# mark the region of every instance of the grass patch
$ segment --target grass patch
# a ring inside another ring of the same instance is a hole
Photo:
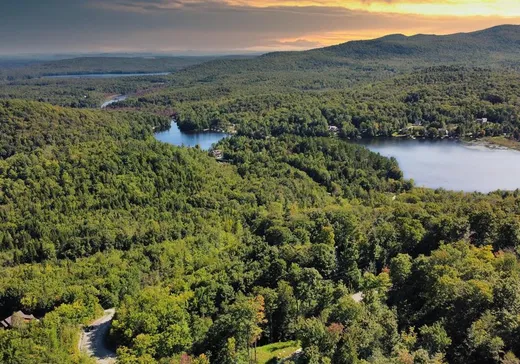
[[[482,142],[483,141],[491,145],[499,146],[511,149],[520,150],[520,142],[501,136],[499,137],[488,137],[482,138]]]
[[[290,341],[284,342],[275,343],[263,346],[257,348],[257,363],[262,364],[272,363],[276,363],[278,359],[284,359],[289,357],[300,347],[297,341]]]

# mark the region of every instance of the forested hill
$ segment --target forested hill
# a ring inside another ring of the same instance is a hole
[[[0,63],[0,78],[13,79],[24,77],[28,78],[45,76],[79,74],[93,74],[108,73],[112,74],[131,73],[144,73],[175,72],[184,68],[213,60],[219,57],[214,56],[182,56],[174,57],[168,56],[146,57],[110,57],[98,56],[96,57],[81,57],[43,62],[37,61],[33,64],[20,67],[3,67]],[[235,58],[244,58],[238,56]]]
[[[497,61],[516,60],[520,53],[520,25],[504,25],[470,33],[460,33],[449,35],[427,35],[421,34],[408,37],[400,34],[390,35],[377,39],[365,41],[354,41],[322,49],[305,52],[309,55],[319,54],[353,59],[366,60],[374,59],[383,60],[411,58],[425,62],[453,62],[492,63]]]
[[[174,72],[188,68],[183,76],[189,75],[208,82],[221,75],[257,71],[267,72],[280,71],[317,70],[324,71],[331,67],[347,68],[356,71],[368,68],[372,71],[378,68],[395,70],[406,70],[414,67],[453,64],[469,64],[483,66],[520,66],[520,25],[503,25],[475,32],[446,35],[422,35],[406,36],[399,34],[390,35],[371,40],[353,41],[329,47],[300,52],[272,52],[259,57],[239,56],[211,57],[84,57],[40,63],[22,68],[0,71],[0,78],[37,77],[47,75],[98,73],[125,73]]]
[[[84,73],[129,73],[160,72],[170,72],[178,70],[185,67],[197,64],[215,59],[215,57],[81,57],[77,58],[61,60],[43,63],[37,67],[39,71],[45,74],[53,74]]]
[[[416,189],[403,178],[396,162],[337,138],[284,135],[268,138],[232,137],[218,144],[228,163],[218,163],[204,151],[161,144],[152,137],[152,126],[161,121],[154,115],[103,110],[76,110],[33,102],[10,100],[0,102],[0,215],[0,317],[21,310],[41,318],[38,322],[16,324],[12,330],[0,330],[0,363],[89,363],[77,350],[78,325],[90,323],[104,308],[117,307],[110,335],[121,363],[251,363],[251,346],[298,340],[303,350],[301,363],[500,363],[502,358],[515,360],[520,353],[517,337],[520,330],[520,265],[516,257],[520,248],[520,197],[518,192],[483,195]],[[364,299],[358,303],[350,296],[362,290]]]
[[[384,77],[402,71],[428,66],[455,64],[471,65],[485,67],[505,66],[520,67],[520,25],[504,25],[470,33],[461,33],[449,35],[417,35],[408,37],[403,35],[390,35],[373,40],[353,41],[330,47],[300,52],[274,52],[256,58],[243,60],[220,59],[189,68],[182,72],[181,78],[194,79],[205,82],[213,82],[226,75],[233,77],[242,74],[261,71],[263,77],[258,77],[262,79],[280,76],[272,72],[287,72],[304,71],[327,72],[338,68],[345,72],[350,72],[346,77],[364,80]]]

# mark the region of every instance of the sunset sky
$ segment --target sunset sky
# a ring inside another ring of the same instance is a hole
[[[0,0],[0,54],[79,52],[116,52],[237,53],[249,51],[298,50],[319,47],[357,39],[369,39],[392,33],[402,33],[408,35],[419,33],[444,34],[477,30],[500,24],[520,24],[520,0],[306,0],[300,1],[286,0],[24,0]]]

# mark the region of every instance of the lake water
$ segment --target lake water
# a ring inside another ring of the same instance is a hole
[[[501,149],[493,149],[482,146],[465,144],[461,142],[450,140],[420,140],[396,139],[375,139],[358,141],[363,145],[373,151],[388,157],[392,156],[396,158],[406,178],[415,180],[416,185],[431,188],[443,188],[449,190],[472,192],[477,191],[486,193],[497,190],[514,190],[520,187],[520,151]]]
[[[414,140],[393,138],[395,139],[375,139],[363,140],[356,142],[375,152],[388,157],[396,157],[405,178],[414,179],[416,186],[470,192],[476,191],[485,193],[497,190],[514,190],[520,188],[520,151],[504,149],[494,149],[477,145],[473,145],[451,140]],[[176,124],[172,123],[171,130],[155,134],[157,140],[177,146],[183,146],[194,147],[198,144],[202,150],[209,150],[213,144],[228,136],[224,133],[212,132],[188,133],[181,132]]]
[[[149,76],[163,76],[171,73],[165,72],[159,72],[157,73],[111,73],[89,74],[72,74],[58,75],[42,76],[42,78],[115,78],[126,77]]]
[[[202,150],[209,150],[213,144],[229,135],[225,133],[215,132],[207,132],[187,133],[180,131],[179,127],[173,122],[170,129],[166,131],[157,133],[155,135],[156,139],[162,142],[178,146],[196,147],[198,144]]]

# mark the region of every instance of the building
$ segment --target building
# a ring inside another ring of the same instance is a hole
[[[332,125],[328,127],[328,130],[333,133],[337,133],[339,132],[339,128],[336,126],[332,126]]]
[[[438,131],[440,137],[445,137],[449,136],[449,132],[448,130],[443,128],[439,128]]]
[[[28,315],[24,313],[21,311],[17,311],[10,316],[1,321],[0,322],[0,327],[5,329],[9,329],[13,327],[13,325],[16,321],[17,320],[21,320],[18,322],[28,323],[37,319],[32,315]]]
[[[351,298],[357,303],[361,303],[362,302],[364,298],[364,294],[361,292],[359,292],[352,295],[351,294]]]
[[[478,123],[484,124],[488,122],[488,119],[486,118],[479,118],[475,121]]]
[[[213,150],[212,153],[213,157],[217,159],[218,160],[222,160],[224,156],[224,153],[220,150]]]

